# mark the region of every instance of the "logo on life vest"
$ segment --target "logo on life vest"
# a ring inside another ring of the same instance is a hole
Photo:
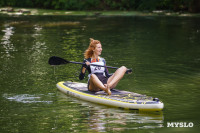
[[[104,62],[93,62],[95,63],[91,63],[90,67],[91,69],[91,73],[104,73],[105,71],[105,67],[100,67],[100,66],[104,66]],[[91,64],[98,65],[100,65],[98,66],[94,66]]]

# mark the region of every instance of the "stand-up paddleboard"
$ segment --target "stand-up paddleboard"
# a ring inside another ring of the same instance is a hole
[[[157,98],[148,97],[148,96],[136,93],[125,91],[114,89],[111,90],[112,94],[113,95],[108,95],[103,91],[94,92],[88,91],[87,84],[85,83],[71,82],[67,81],[65,82],[61,82],[57,83],[57,87],[60,91],[64,93],[78,98],[83,100],[99,104],[101,104],[109,106],[123,108],[127,109],[131,109],[147,111],[159,111],[163,109],[164,105],[161,101]]]

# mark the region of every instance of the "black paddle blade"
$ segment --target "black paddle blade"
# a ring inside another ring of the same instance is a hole
[[[48,63],[51,65],[60,65],[69,63],[70,62],[62,58],[54,56],[52,56],[51,58],[50,56]]]

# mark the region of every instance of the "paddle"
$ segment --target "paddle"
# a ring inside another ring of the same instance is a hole
[[[79,64],[83,65],[86,63],[79,62],[69,61],[64,59],[60,57],[52,56],[51,58],[50,56],[48,63],[51,65],[61,65],[71,63],[75,64]],[[106,66],[93,64],[89,64],[93,66],[103,67],[115,69],[118,69],[118,67]],[[131,73],[132,71],[132,69],[128,69],[127,72],[127,73]]]

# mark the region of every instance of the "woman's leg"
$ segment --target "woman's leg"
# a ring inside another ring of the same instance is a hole
[[[128,69],[124,66],[123,66],[118,69],[116,71],[111,77],[109,77],[107,84],[107,89],[111,89],[116,87],[118,83],[123,77],[127,70]]]
[[[89,84],[90,82],[89,86],[89,90],[92,91],[99,91],[99,89],[103,90],[107,93],[108,93],[109,96],[111,94],[110,90],[108,90],[106,85],[103,85],[103,84],[98,78],[95,74],[91,74]]]

